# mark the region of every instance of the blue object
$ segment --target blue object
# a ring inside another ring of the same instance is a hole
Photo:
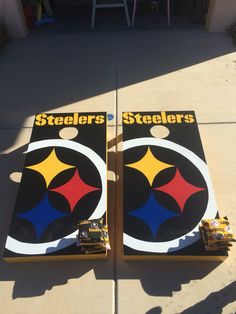
[[[31,222],[35,229],[37,239],[39,239],[45,229],[49,224],[58,219],[62,217],[67,216],[68,215],[64,213],[53,208],[48,199],[48,195],[47,194],[44,198],[37,206],[30,210],[26,212],[16,215],[19,217],[27,220]]]
[[[53,17],[43,17],[41,20],[35,21],[35,26],[38,26],[36,27],[46,24],[55,24],[55,18]]]
[[[110,121],[114,119],[114,115],[113,114],[109,114],[107,115],[108,121]]]
[[[138,218],[145,222],[145,223],[150,229],[154,238],[155,238],[160,227],[162,223],[163,223],[167,220],[173,217],[178,216],[178,214],[172,211],[170,211],[164,208],[156,199],[153,192],[151,192],[148,200],[144,206],[137,209],[133,211],[129,212],[129,214]]]

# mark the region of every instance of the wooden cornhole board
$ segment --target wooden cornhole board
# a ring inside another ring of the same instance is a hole
[[[215,218],[218,214],[214,195],[194,112],[123,112],[123,119],[123,227],[124,259],[177,259],[222,260],[228,255],[225,251],[206,251],[200,237],[199,226],[202,219]],[[163,132],[166,137],[158,139],[158,134],[162,137]]]
[[[106,154],[106,128],[107,120],[106,113],[94,112],[96,113],[69,113],[57,114],[45,113],[36,115],[31,138],[26,155],[25,164],[10,228],[5,247],[4,259],[10,262],[19,261],[101,258],[106,258],[106,252],[89,255],[85,255],[76,244],[77,228],[78,219],[94,219],[103,217],[105,224],[107,220],[107,186],[106,182],[107,170],[106,163],[107,159]],[[70,139],[65,139],[66,132]],[[71,134],[75,136],[72,140]]]

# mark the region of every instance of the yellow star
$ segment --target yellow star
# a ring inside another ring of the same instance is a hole
[[[149,147],[145,155],[138,161],[134,163],[126,165],[127,166],[136,169],[144,174],[151,185],[152,185],[153,181],[157,174],[163,170],[175,166],[163,162],[157,159],[156,158],[152,153]]]
[[[75,166],[69,165],[64,163],[59,160],[56,154],[55,149],[53,149],[49,156],[41,162],[37,164],[30,166],[25,167],[28,168],[38,172],[44,177],[46,184],[47,188],[48,187],[50,183],[57,174],[67,169],[74,168],[75,168]]]

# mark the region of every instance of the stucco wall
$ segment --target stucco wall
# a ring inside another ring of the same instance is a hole
[[[206,26],[207,30],[212,31],[223,31],[228,27],[235,22],[236,22],[236,0],[211,0],[208,16]]]
[[[22,5],[20,0],[0,0],[0,22],[3,26],[5,30],[10,38],[21,38],[25,37],[28,33],[28,31],[25,20]]]

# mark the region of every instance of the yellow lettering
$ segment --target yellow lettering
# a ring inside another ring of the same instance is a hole
[[[176,116],[174,115],[167,115],[167,119],[168,123],[176,123]]]
[[[184,121],[187,123],[192,123],[196,120],[194,120],[194,116],[191,114],[187,115],[184,116]]]
[[[153,115],[152,119],[154,124],[161,124],[162,122],[161,116],[159,115]]]
[[[133,124],[135,122],[134,115],[132,112],[124,112],[123,115],[123,123],[126,124]]]
[[[146,124],[151,124],[152,122],[152,116],[148,115],[144,115],[143,118],[143,122]]]
[[[62,125],[63,123],[63,117],[59,116],[60,117],[55,117],[54,122],[55,125]]]
[[[81,124],[87,124],[87,117],[85,116],[80,116],[78,119],[78,123]]]
[[[55,116],[51,115],[47,117],[48,123],[48,125],[54,125],[54,117]]]
[[[65,125],[69,125],[73,124],[73,117],[69,116],[66,116],[64,119],[64,123]]]
[[[137,123],[139,124],[143,124],[142,120],[142,116],[139,114],[135,114],[135,118]]]
[[[135,123],[140,124],[165,124],[170,123],[168,124],[183,123],[192,123],[196,120],[195,119],[193,114],[168,114],[168,112],[163,111],[159,114],[151,114],[153,115],[147,114],[138,113],[128,112],[124,112],[123,115],[123,123],[126,124],[131,124]]]
[[[98,124],[103,124],[105,121],[105,117],[101,115],[102,116],[96,116],[95,123]],[[95,118],[95,116],[91,116],[94,118]]]
[[[95,115],[90,116],[92,115],[90,115],[86,118],[88,118],[87,122],[88,124],[92,124],[94,119],[95,119]]]
[[[35,125],[40,126],[42,126],[46,124],[47,122],[46,117],[47,119],[47,115],[43,113],[44,114],[40,114],[36,115],[35,120]]]
[[[78,125],[78,113],[74,113],[73,120],[73,125]]]
[[[165,124],[167,123],[166,112],[161,112],[162,123]]]
[[[177,123],[182,123],[182,118],[185,116],[182,114],[178,114],[176,115]]]

